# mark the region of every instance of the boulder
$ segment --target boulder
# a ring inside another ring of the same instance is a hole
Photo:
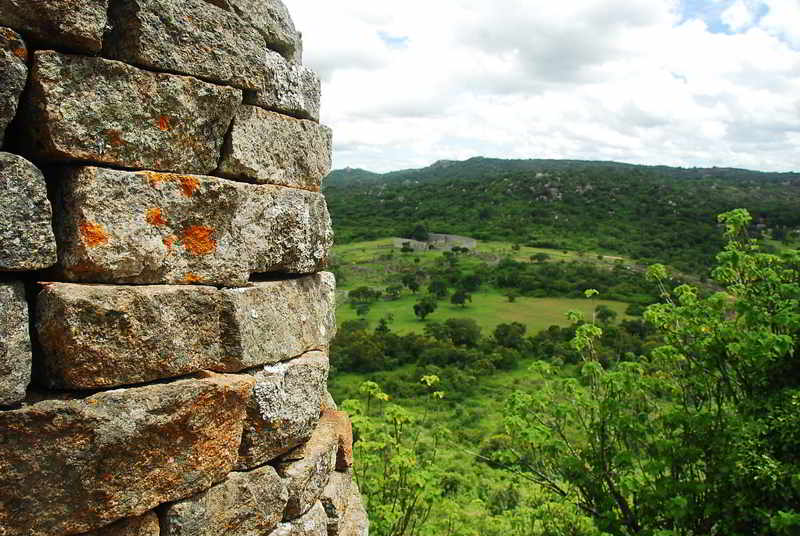
[[[368,515],[365,508],[364,503],[357,485],[353,482],[350,498],[350,502],[339,524],[338,536],[368,536],[369,532],[369,522]]]
[[[37,298],[36,330],[42,351],[38,371],[39,380],[50,387],[65,389],[93,389],[135,384],[189,374],[204,369],[220,372],[237,372],[257,366],[287,360],[314,349],[326,347],[335,333],[333,276],[326,272],[297,279],[259,283],[250,288],[234,291],[198,286],[135,286],[47,283]],[[327,374],[326,357],[323,371]]]
[[[253,471],[230,473],[224,481],[208,490],[190,498],[168,505],[162,510],[162,536],[256,536],[265,535],[278,525],[281,520],[288,496],[285,484],[270,465]]]
[[[152,511],[139,516],[123,519],[106,526],[100,529],[82,534],[81,536],[160,536],[160,528],[158,516]]]
[[[47,196],[45,179],[42,173],[31,163],[19,156],[8,153],[0,152],[0,271],[23,271],[47,268],[56,262],[56,245],[52,225],[52,209]]]
[[[352,473],[348,472],[335,472],[331,474],[328,484],[324,490],[320,500],[325,510],[327,517],[327,532],[328,536],[339,536],[339,532],[340,526],[345,517],[346,512],[352,500],[352,492],[354,485]]]
[[[318,501],[305,515],[290,522],[282,523],[268,536],[327,536],[327,519],[324,508]]]
[[[37,51],[30,79],[30,89],[26,94],[26,120],[20,124],[26,133],[23,141],[32,155],[47,161],[86,161],[127,168],[162,170],[176,170],[189,173],[207,173],[216,168],[222,143],[232,118],[243,98],[240,90],[204,82],[196,78],[145,71],[120,62],[100,58],[66,55],[51,51]]]
[[[308,512],[320,498],[336,465],[337,440],[336,431],[330,423],[320,422],[314,431],[308,442],[289,453],[276,463],[276,468],[280,476],[286,479],[289,496],[287,506],[284,515],[284,520],[289,521],[299,518]]]
[[[241,19],[257,30],[264,39],[268,47],[278,52],[286,58],[296,63],[302,63],[302,40],[300,34],[296,30],[288,10],[281,0],[206,0],[235,14]]]
[[[31,366],[32,362],[31,345],[28,323],[28,308],[25,296],[25,290],[22,283],[16,283],[0,282],[0,406],[10,406],[23,400],[31,377]]]
[[[332,140],[330,129],[311,121],[292,118],[256,107],[243,105],[237,113],[231,130],[226,140],[218,173],[226,177],[260,183],[267,183],[305,189],[318,192],[322,179],[330,172]]]
[[[347,414],[340,411],[326,409],[322,411],[321,422],[330,424],[334,429],[337,439],[336,471],[347,471],[353,466],[353,437],[352,424]]]
[[[224,286],[244,286],[253,272],[314,273],[325,267],[333,238],[330,218],[323,196],[317,193],[268,185],[249,185],[212,177],[142,172],[136,173],[90,167],[66,169],[56,181],[59,185],[55,217],[59,250],[59,269],[64,278],[73,281],[149,284],[202,284]]]
[[[0,145],[3,145],[6,128],[15,116],[21,95],[26,83],[28,72],[27,64],[28,54],[27,46],[17,33],[7,28],[0,26],[0,79],[3,83],[0,87]],[[0,0],[0,6],[4,5]]]
[[[320,403],[326,388],[329,367],[328,356],[322,352],[310,352],[300,358],[265,368],[252,374],[256,381],[253,395],[248,403],[247,412],[237,468],[246,469],[262,465],[291,450],[309,439],[318,423],[320,416]]]
[[[0,0],[0,20],[6,25],[22,33],[43,48],[62,48],[84,53],[96,53],[100,51],[107,20],[107,10],[108,0]]]
[[[140,515],[162,503],[189,497],[223,480],[233,467],[240,442],[245,409],[254,381],[246,377],[207,374],[171,383],[104,392],[79,400],[47,400],[12,411],[0,412],[0,525],[10,534],[33,536],[69,535],[97,529],[121,518]]]
[[[248,88],[245,92],[245,103],[254,105],[300,118],[320,121],[321,82],[319,76],[311,69],[300,64],[287,61],[277,53],[267,52],[265,58],[265,69],[258,88],[254,90]]]

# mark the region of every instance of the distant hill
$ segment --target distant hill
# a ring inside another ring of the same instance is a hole
[[[359,169],[334,170],[326,179],[323,186],[340,243],[399,235],[410,235],[419,224],[431,231],[465,235],[485,240],[501,240],[536,246],[623,253],[638,258],[669,263],[690,269],[707,266],[722,244],[715,215],[739,206],[751,210],[757,223],[754,233],[770,229],[778,239],[800,226],[800,173],[759,172],[732,168],[681,168],[579,160],[508,160],[477,157],[464,161],[440,161],[428,167],[379,174]]]

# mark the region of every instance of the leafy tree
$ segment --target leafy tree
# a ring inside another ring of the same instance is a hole
[[[648,271],[663,293],[664,303],[649,307],[644,317],[661,331],[664,343],[648,356],[607,367],[600,364],[602,328],[576,319],[573,347],[583,356],[579,379],[562,376],[547,363],[539,362],[531,370],[540,382],[536,392],[514,394],[508,403],[507,432],[517,440],[516,458],[529,476],[556,495],[573,502],[605,531],[615,535],[679,536],[717,534],[734,536],[800,534],[800,456],[797,449],[800,432],[800,257],[796,250],[773,255],[760,252],[755,242],[745,237],[751,217],[741,209],[720,215],[728,242],[712,274],[725,291],[704,298],[690,285],[668,289],[664,267],[656,265]]]
[[[448,287],[447,282],[439,278],[435,278],[430,281],[428,288],[429,292],[433,295],[438,299],[442,299],[448,296],[449,291]]]
[[[392,285],[385,289],[384,293],[388,299],[393,300],[397,300],[402,292],[403,287],[400,285]]]
[[[355,309],[357,316],[362,317],[363,317],[367,316],[371,307],[371,303],[360,303],[358,304],[357,304]]]
[[[434,312],[438,306],[436,300],[429,297],[426,297],[414,304],[413,309],[415,314],[420,320],[424,321],[426,317]]]
[[[362,286],[350,291],[348,295],[350,299],[353,303],[361,304],[370,303],[378,299],[379,295],[378,291],[376,291],[366,286]]]
[[[521,349],[523,346],[525,333],[527,328],[523,324],[516,322],[509,323],[511,324],[502,323],[496,326],[493,335],[495,342],[501,346],[512,348]]]
[[[464,291],[459,289],[455,291],[451,297],[451,303],[455,305],[460,305],[462,308],[466,306],[466,302],[472,302],[471,296]]]
[[[401,280],[402,284],[414,293],[418,290],[420,286],[416,276],[413,274],[407,273],[402,276]]]
[[[546,253],[542,252],[538,252],[535,254],[530,256],[531,261],[534,261],[538,263],[542,263],[548,260],[551,256]]]
[[[503,295],[507,298],[508,302],[511,303],[515,302],[517,297],[519,296],[519,292],[517,289],[511,288],[510,289],[506,289],[503,291]]]
[[[602,324],[608,324],[614,321],[618,316],[616,312],[611,309],[606,305],[600,304],[595,307],[595,318]]]

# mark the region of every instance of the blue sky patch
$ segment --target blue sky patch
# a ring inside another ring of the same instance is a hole
[[[733,31],[722,21],[721,17],[723,12],[734,4],[736,0],[713,1],[715,0],[682,0],[681,4],[682,22],[691,19],[700,19],[705,21],[712,33],[722,33],[731,35],[738,32]],[[755,23],[768,13],[769,8],[761,2],[757,2],[756,6],[756,16],[753,23]]]
[[[391,48],[400,49],[407,48],[409,41],[409,36],[394,36],[388,33],[383,31],[379,31],[378,34],[381,39]]]

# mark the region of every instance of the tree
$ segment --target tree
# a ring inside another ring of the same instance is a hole
[[[513,322],[509,324],[503,323],[496,326],[493,335],[496,342],[501,346],[519,349],[522,347],[524,340],[523,338],[527,329],[525,325],[517,322]]]
[[[428,288],[429,292],[433,295],[438,299],[442,299],[448,296],[449,291],[448,287],[447,282],[439,278],[435,278],[430,281]]]
[[[574,501],[603,530],[614,535],[787,535],[800,533],[800,456],[796,447],[800,440],[800,318],[800,253],[764,254],[745,234],[751,219],[746,211],[739,209],[720,215],[727,243],[712,274],[724,291],[705,297],[688,284],[668,290],[665,267],[655,264],[647,273],[662,291],[665,302],[648,307],[644,318],[659,330],[664,344],[647,355],[606,368],[598,362],[598,342],[604,333],[600,327],[575,318],[573,346],[583,357],[579,379],[563,376],[544,361],[532,368],[537,391],[514,393],[508,404],[507,431],[519,441],[513,454],[531,478],[560,497]]]
[[[455,305],[459,305],[463,308],[466,307],[466,302],[472,302],[471,296],[462,290],[456,290],[451,297],[451,303]]]
[[[535,254],[530,256],[531,261],[534,261],[538,263],[542,263],[549,259],[550,257],[551,256],[546,253],[542,252],[538,252]]]
[[[519,295],[519,291],[518,290],[513,288],[503,290],[503,294],[507,299],[509,303],[513,303]]]
[[[413,308],[415,315],[422,321],[424,321],[426,317],[435,311],[438,306],[436,300],[429,297],[425,297],[414,305]]]
[[[402,292],[402,285],[393,285],[385,288],[384,295],[390,300],[397,300]]]
[[[402,276],[401,280],[402,284],[408,288],[414,293],[419,289],[419,283],[416,276],[412,274],[407,273]]]
[[[352,302],[358,304],[371,303],[377,299],[378,295],[374,290],[367,286],[363,286],[349,292],[348,296]]]
[[[429,233],[426,228],[423,224],[417,224],[411,232],[409,237],[421,242],[426,242],[429,238]]]
[[[616,312],[611,309],[606,305],[600,304],[595,307],[595,318],[602,324],[608,324],[614,321],[618,315]]]

